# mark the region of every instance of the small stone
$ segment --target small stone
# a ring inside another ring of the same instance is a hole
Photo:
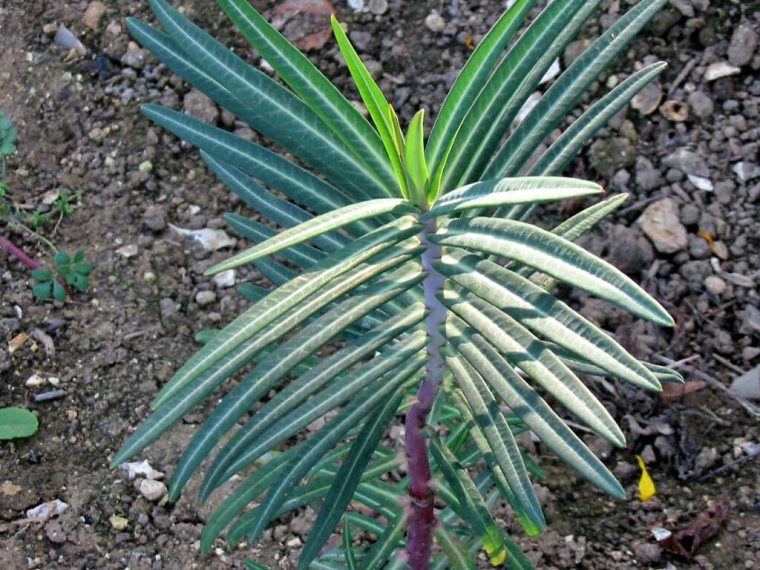
[[[691,175],[687,175],[690,182],[699,190],[711,192],[714,190],[714,186],[710,179],[705,177],[689,174]]]
[[[696,225],[700,218],[700,211],[699,207],[693,204],[687,204],[681,208],[680,215],[681,223],[685,225]]]
[[[741,182],[746,182],[760,176],[760,168],[757,164],[746,161],[742,161],[734,164],[733,170],[737,178]]]
[[[208,228],[204,228],[195,230],[181,228],[170,224],[171,228],[192,240],[200,242],[204,249],[212,251],[228,247],[235,246],[236,240],[230,238],[228,234],[222,230]]]
[[[691,233],[688,237],[689,246],[688,244],[689,254],[692,259],[708,259],[711,254],[710,246],[704,239]]]
[[[714,112],[714,106],[711,99],[701,91],[696,91],[690,94],[687,101],[694,115],[701,119],[709,118]]]
[[[145,66],[145,62],[148,54],[147,50],[142,49],[134,42],[129,42],[126,53],[121,58],[121,63],[129,67],[136,69],[141,69]]]
[[[696,153],[685,148],[681,148],[664,157],[662,161],[664,165],[670,168],[676,169],[688,175],[694,175],[704,177],[709,177],[710,173],[702,157]]]
[[[662,548],[657,544],[644,543],[636,545],[634,552],[637,561],[644,565],[650,565],[659,562],[662,556]]]
[[[746,361],[750,361],[757,357],[760,353],[760,347],[755,347],[749,346],[751,347],[745,347],[742,351],[742,356]]]
[[[36,373],[34,373],[26,380],[25,385],[29,387],[38,387],[46,384],[46,379],[42,376]]]
[[[143,216],[143,224],[149,229],[155,232],[160,232],[166,228],[165,209],[159,206],[149,206]]]
[[[364,7],[364,0],[348,0],[348,3],[349,7],[355,11],[359,11],[363,9]]]
[[[680,221],[678,204],[670,198],[666,198],[653,203],[645,209],[639,221],[643,231],[650,239],[657,250],[662,253],[670,254],[688,248],[688,239],[686,230]]]
[[[17,485],[6,479],[0,486],[0,494],[7,497],[12,497],[19,493],[22,489],[21,485]]]
[[[717,462],[720,457],[720,455],[714,447],[704,447],[699,453],[695,459],[695,467],[699,473],[713,466]]]
[[[706,70],[704,75],[705,81],[711,81],[738,74],[742,71],[740,68],[725,62],[718,62],[709,65]]]
[[[201,306],[206,306],[211,304],[216,301],[216,294],[212,291],[201,291],[197,293],[195,300],[197,304]]]
[[[751,62],[758,45],[758,36],[750,25],[745,23],[736,27],[732,35],[728,51],[728,57],[729,61],[732,65],[740,67],[748,64]]]
[[[640,91],[631,101],[631,106],[641,114],[644,115],[650,115],[658,109],[663,96],[663,92],[661,84],[658,82],[653,82]]]
[[[129,481],[133,479],[138,475],[143,475],[146,479],[158,480],[164,478],[164,473],[154,469],[149,463],[147,459],[140,462],[128,462],[120,465],[120,469],[126,470]]]
[[[142,479],[139,488],[141,494],[147,499],[153,502],[157,502],[166,495],[168,491],[166,486],[163,482],[149,479]]]
[[[83,18],[83,23],[88,27],[94,30],[98,30],[102,18],[106,11],[106,6],[101,2],[97,0],[90,2],[85,11]]]
[[[436,33],[442,32],[446,25],[445,21],[439,13],[434,11],[429,14],[425,19],[425,24],[427,28]]]
[[[727,247],[724,242],[720,241],[715,241],[712,245],[712,251],[719,259],[723,260],[727,260],[729,257],[729,251]]]
[[[116,250],[116,253],[126,258],[130,258],[136,256],[138,253],[138,246],[135,244],[130,244],[123,246]]]
[[[368,7],[370,12],[376,15],[382,15],[386,13],[388,9],[388,0],[369,0]]]
[[[192,89],[183,97],[183,106],[186,113],[202,121],[212,125],[216,125],[219,119],[220,115],[219,109],[213,101],[203,93],[196,89]]]
[[[221,288],[219,289],[228,288],[234,286],[236,282],[236,274],[234,269],[230,269],[221,272],[214,276],[212,280],[216,287]]]
[[[705,287],[707,291],[716,296],[720,296],[726,291],[727,285],[725,281],[719,277],[715,276],[708,276],[705,280]]]
[[[138,171],[148,173],[146,172],[151,172],[153,169],[153,164],[149,161],[142,161],[138,166]]]
[[[108,519],[112,527],[113,528],[118,531],[122,531],[126,529],[129,523],[128,519],[117,515],[113,515]]]
[[[636,159],[636,152],[630,140],[624,137],[613,137],[606,140],[602,139],[595,141],[590,148],[590,162],[592,167],[603,176],[610,177],[620,169],[634,166]]]
[[[647,159],[643,157],[638,157],[636,160],[635,171],[635,180],[638,188],[645,191],[652,190],[663,185],[663,179],[658,170],[654,168],[653,164]]]

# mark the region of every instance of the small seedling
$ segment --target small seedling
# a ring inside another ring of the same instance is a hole
[[[36,415],[26,409],[15,407],[8,407],[4,408],[0,408],[0,440],[8,440],[29,437],[37,432],[39,424]]]
[[[72,195],[66,187],[58,188],[58,196],[53,200],[51,210],[47,212],[36,209],[31,212],[22,211],[8,199],[10,188],[4,181],[0,180],[0,220],[7,222],[9,227],[27,232],[46,245],[54,252],[55,271],[52,271],[44,267],[6,237],[0,235],[0,247],[17,258],[32,270],[32,275],[36,283],[33,288],[33,295],[40,300],[54,299],[64,301],[71,287],[80,292],[86,291],[89,286],[88,277],[93,268],[92,264],[85,261],[84,251],[77,251],[72,259],[70,255],[57,249],[51,241],[39,233],[40,229],[51,223],[57,214],[57,220],[52,233],[55,234],[64,216],[72,214],[76,209],[81,197],[81,191]],[[6,167],[5,158],[16,151],[17,132],[7,115],[0,110],[0,161],[2,165],[2,174],[0,178],[4,178]]]
[[[34,296],[42,301],[52,299],[63,301],[66,297],[66,291],[62,281],[81,292],[87,291],[89,284],[88,277],[93,268],[93,264],[86,262],[84,252],[80,250],[74,254],[73,259],[66,252],[60,251],[56,254],[54,260],[56,268],[54,273],[45,268],[37,268],[31,273],[37,283],[33,288]]]

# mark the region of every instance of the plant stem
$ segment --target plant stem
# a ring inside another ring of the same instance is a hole
[[[443,290],[444,277],[433,268],[433,262],[440,258],[441,246],[430,243],[428,237],[436,232],[436,220],[428,220],[421,234],[421,240],[427,248],[422,257],[422,267],[427,273],[423,283],[425,304],[428,311],[426,326],[428,338],[426,372],[415,402],[406,414],[405,441],[410,485],[411,507],[408,524],[407,545],[408,562],[410,570],[428,570],[435,519],[433,501],[434,497],[431,485],[431,472],[424,429],[444,376],[444,361],[442,350],[446,342],[441,330],[446,315],[445,308],[436,295]]]
[[[22,250],[5,237],[0,234],[0,247],[16,257],[23,263],[33,270],[34,270],[43,266],[31,258]]]

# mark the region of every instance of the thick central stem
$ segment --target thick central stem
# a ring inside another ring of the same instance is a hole
[[[417,400],[408,411],[406,417],[405,439],[411,500],[407,539],[407,551],[410,570],[428,570],[435,520],[431,482],[431,472],[424,429],[444,375],[444,360],[442,352],[445,342],[441,329],[445,319],[445,308],[436,295],[443,290],[443,276],[433,268],[433,263],[441,257],[441,246],[431,243],[428,238],[436,232],[436,220],[428,220],[421,234],[421,240],[427,249],[422,256],[422,267],[427,273],[423,283],[425,304],[428,311],[426,319],[427,343],[427,359],[425,376],[418,393]]]

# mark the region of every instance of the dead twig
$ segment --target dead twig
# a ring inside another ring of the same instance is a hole
[[[760,407],[756,406],[746,399],[733,393],[721,382],[716,378],[706,373],[691,366],[683,365],[681,368],[685,371],[706,382],[712,386],[723,392],[736,401],[751,415],[756,418],[760,418]],[[667,365],[671,365],[676,362],[660,354],[655,354],[656,358]]]
[[[714,354],[710,355],[717,361],[733,371],[739,374],[744,374],[746,371],[735,365],[723,357],[719,355],[714,353]]]

